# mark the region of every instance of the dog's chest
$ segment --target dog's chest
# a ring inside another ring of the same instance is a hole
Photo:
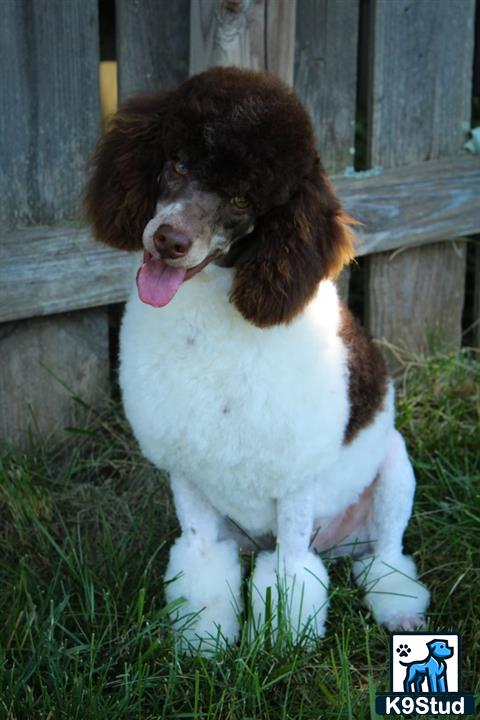
[[[335,316],[330,323],[320,313],[336,310],[334,290],[325,292],[325,299],[335,307],[322,309],[320,298],[317,317],[314,312],[289,326],[260,330],[245,322],[229,303],[225,272],[214,269],[209,276],[185,284],[168,307],[156,310],[141,304],[134,294],[128,306],[121,333],[121,382],[126,412],[144,452],[154,463],[199,484],[207,495],[221,503],[257,506],[259,500],[281,496],[287,490],[315,478],[322,468],[332,464],[339,452],[348,415],[347,386],[344,348],[336,332]]]

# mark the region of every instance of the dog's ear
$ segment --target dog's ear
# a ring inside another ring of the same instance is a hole
[[[165,162],[163,139],[166,113],[172,93],[164,92],[132,98],[126,102],[112,120],[106,132],[99,141],[91,161],[89,178],[85,189],[84,202],[87,217],[96,239],[120,249],[133,250],[142,248],[142,232],[153,215],[158,193],[157,178]]]
[[[299,313],[313,296],[321,279],[335,277],[346,263],[354,256],[354,236],[350,226],[355,222],[341,211],[341,207],[318,160],[311,176],[305,179],[287,204],[272,209],[258,220],[254,231],[248,242],[248,248],[238,259],[230,298],[246,319],[261,328],[289,322]]]

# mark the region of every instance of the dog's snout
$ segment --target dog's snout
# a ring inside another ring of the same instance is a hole
[[[162,259],[175,259],[183,257],[187,254],[192,244],[192,240],[186,233],[167,224],[163,224],[158,227],[153,236],[153,241],[155,248]]]

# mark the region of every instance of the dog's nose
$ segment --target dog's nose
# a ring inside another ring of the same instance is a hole
[[[153,236],[153,241],[155,248],[162,259],[177,259],[185,256],[192,245],[192,241],[186,233],[167,224],[163,224],[158,227]]]

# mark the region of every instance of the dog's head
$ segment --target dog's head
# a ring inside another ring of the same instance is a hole
[[[432,656],[438,659],[446,659],[452,657],[454,649],[449,646],[447,641],[436,639],[427,643],[427,647],[428,647]]]
[[[316,153],[313,129],[307,113],[292,91],[273,76],[234,68],[213,68],[189,79],[176,90],[137,97],[126,102],[99,143],[95,153],[85,198],[87,213],[97,239],[124,250],[144,249],[145,260],[137,279],[141,299],[157,307],[167,304],[184,281],[189,279],[211,262],[236,267],[230,298],[246,319],[261,327],[291,321],[312,297],[321,279],[336,275],[354,253],[349,219],[342,212]]]

